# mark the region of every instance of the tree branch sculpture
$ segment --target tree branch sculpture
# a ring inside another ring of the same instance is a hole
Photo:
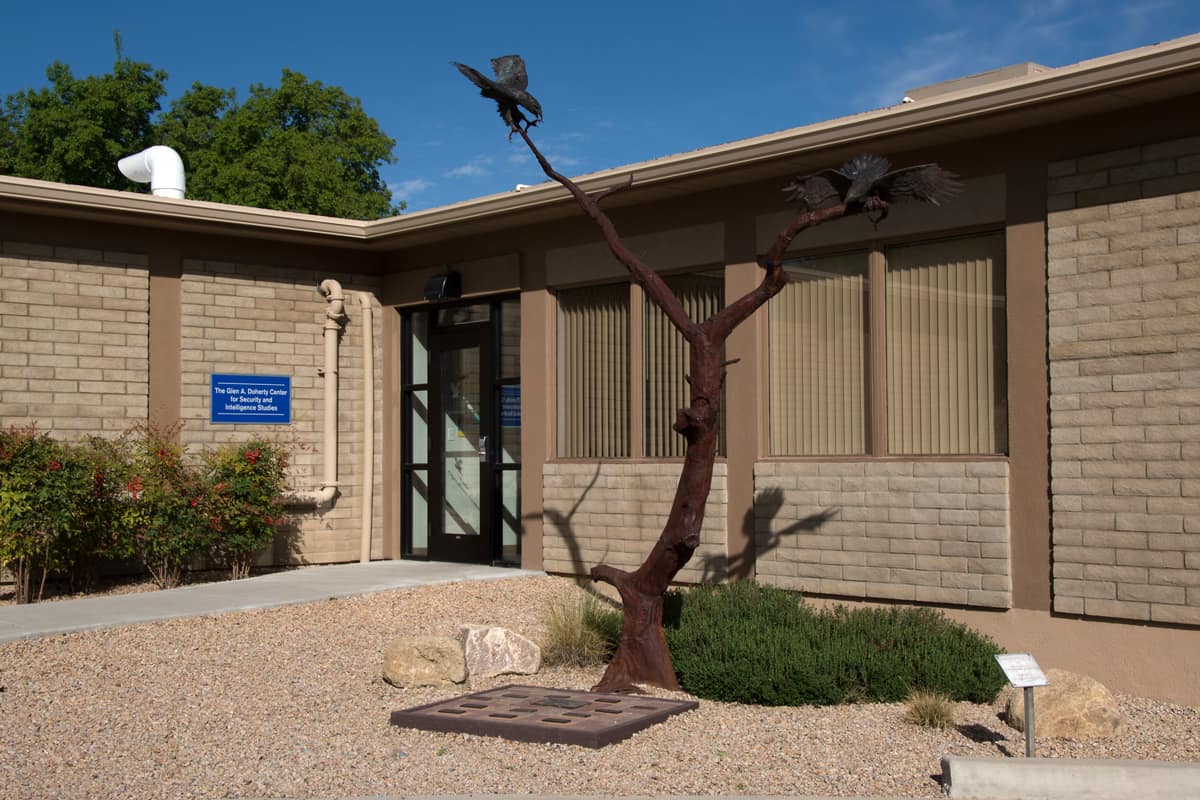
[[[483,96],[496,101],[512,135],[519,134],[545,174],[568,190],[582,210],[597,224],[611,252],[690,345],[689,405],[678,410],[673,428],[686,440],[684,463],[666,525],[642,565],[633,572],[602,564],[590,568],[590,578],[613,585],[623,603],[623,624],[618,647],[595,691],[637,691],[639,684],[677,690],[679,686],[661,625],[665,592],[698,547],[717,449],[725,341],[734,329],[782,289],[786,281],[782,260],[795,237],[812,226],[868,211],[881,220],[889,203],[904,196],[935,203],[957,189],[953,176],[933,164],[887,173],[887,160],[863,156],[837,170],[797,178],[786,190],[803,208],[777,236],[770,250],[759,260],[765,274],[758,286],[702,323],[692,320],[664,280],[625,245],[611,220],[599,205],[602,199],[632,186],[632,181],[591,195],[553,168],[534,143],[517,105],[528,107],[524,64],[517,55],[495,59],[497,80],[480,84]]]

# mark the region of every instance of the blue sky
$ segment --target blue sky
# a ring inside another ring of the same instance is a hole
[[[949,0],[911,0],[905,3],[694,0],[688,3],[630,2],[365,2],[209,2],[14,2],[4,12],[4,48],[0,48],[0,95],[45,83],[45,68],[56,59],[67,62],[77,75],[107,72],[113,63],[112,31],[121,30],[126,55],[169,72],[168,102],[196,81],[236,89],[242,98],[252,83],[278,85],[281,68],[291,69],[356,95],[396,143],[397,162],[382,171],[395,196],[415,211],[512,189],[518,183],[540,183],[544,177],[517,139],[510,143],[493,106],[447,63],[457,59],[489,73],[489,57],[520,52],[529,66],[530,88],[546,112],[535,139],[563,173],[581,174],[891,105],[909,88],[1028,60],[1055,67],[1200,31],[1200,3],[1195,0],[956,2]]]

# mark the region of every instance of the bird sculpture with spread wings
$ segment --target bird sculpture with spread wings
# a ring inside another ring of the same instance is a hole
[[[889,205],[906,198],[935,205],[959,192],[962,187],[956,175],[935,164],[924,164],[890,171],[891,164],[887,159],[876,155],[864,154],[854,158],[838,169],[826,169],[810,175],[798,177],[783,190],[789,193],[787,199],[811,210],[842,203],[852,207],[861,205],[875,224],[887,216]]]
[[[510,128],[510,139],[513,132],[537,125],[542,119],[542,110],[539,102],[527,92],[528,79],[523,58],[518,55],[505,55],[491,60],[495,80],[489,79],[478,71],[462,63],[451,62],[463,75],[481,89],[481,96],[497,101],[500,116]],[[531,122],[522,112],[522,107],[535,117]]]

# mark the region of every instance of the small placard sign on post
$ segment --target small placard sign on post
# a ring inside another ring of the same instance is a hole
[[[1022,688],[1024,693],[1026,757],[1034,757],[1034,734],[1035,728],[1033,687],[1049,685],[1049,681],[1031,654],[1019,654],[997,654],[995,658],[1011,684],[1016,688]]]

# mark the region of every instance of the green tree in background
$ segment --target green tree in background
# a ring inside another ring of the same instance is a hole
[[[129,182],[115,169],[117,159],[156,143],[153,116],[159,109],[167,74],[147,64],[120,57],[109,74],[76,79],[68,65],[56,61],[46,71],[49,87],[22,90],[6,97],[0,115],[0,173],[112,189],[129,188]]]
[[[363,109],[360,101],[343,91],[284,68],[279,87],[253,84],[245,103],[238,104],[235,91],[196,83],[161,113],[167,73],[123,56],[118,35],[116,60],[111,73],[77,79],[66,64],[57,61],[47,69],[48,87],[10,93],[0,107],[0,174],[114,189],[135,188],[116,170],[117,159],[158,143],[178,149],[187,170],[187,197],[194,199],[349,218],[372,219],[399,213],[404,204],[394,204],[378,169],[392,162],[395,143]]]
[[[196,83],[172,105],[160,122],[161,142],[179,151],[186,165],[189,197],[251,206],[369,220],[398,212],[378,171],[381,164],[395,162],[392,152],[395,143],[363,109],[359,100],[346,94],[343,89],[308,80],[304,75],[284,68],[279,87],[254,84],[245,102],[238,105],[234,92]]]

